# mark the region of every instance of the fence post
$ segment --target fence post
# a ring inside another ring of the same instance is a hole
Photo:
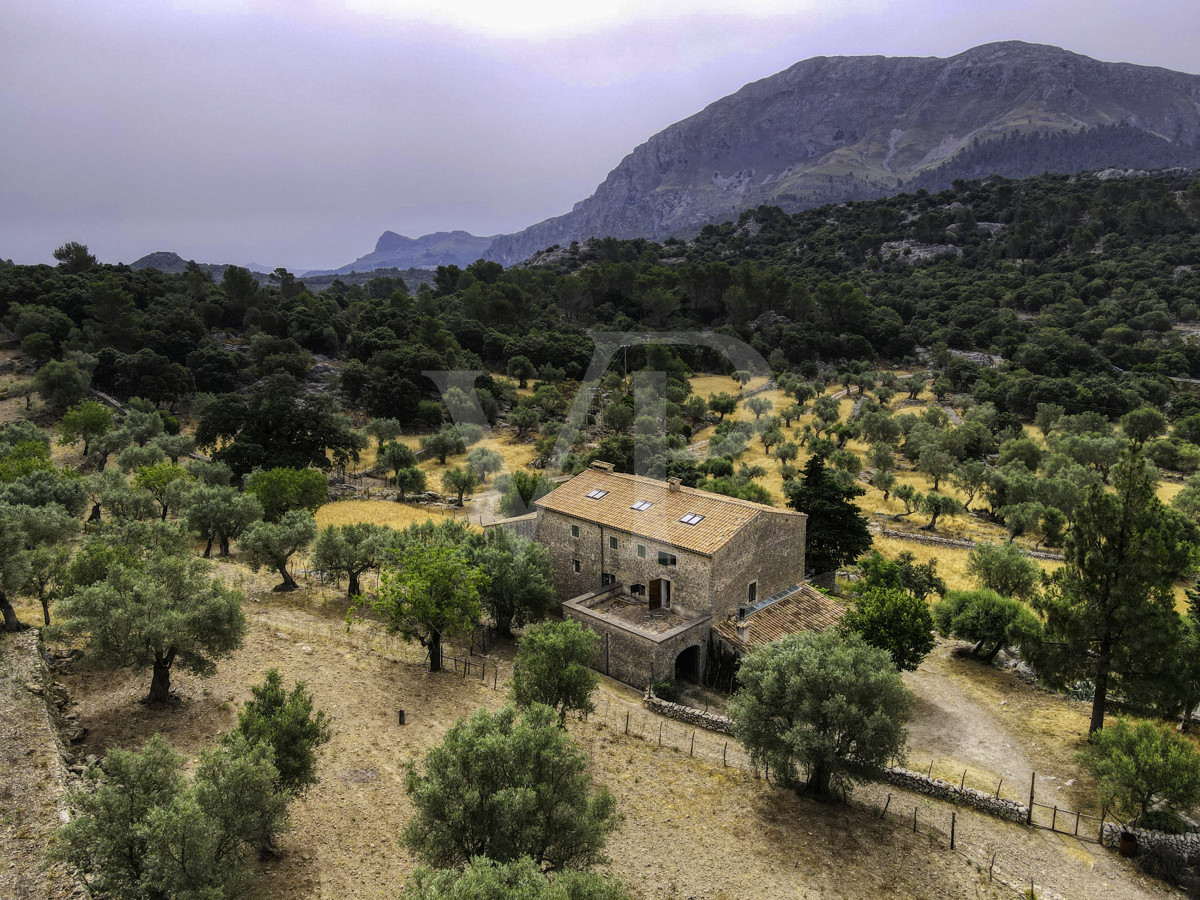
[[[952,812],[950,839],[950,849],[954,851],[955,847],[956,821],[956,812]]]
[[[1032,817],[1033,809],[1036,774],[1035,772],[1031,774],[1031,784],[1029,798],[1029,804],[1027,814],[1027,818],[1026,825],[1032,825]]]
[[[890,801],[893,796],[889,793],[886,800],[885,805],[883,809],[880,814],[881,820],[886,814],[890,805]]]
[[[691,745],[689,751],[689,755],[690,757],[694,755],[694,751],[695,735],[696,733],[694,729],[691,738]]]
[[[914,805],[913,824],[913,832],[916,833],[917,831],[917,819],[918,807]]]
[[[625,726],[625,734],[628,735],[629,731],[630,713],[627,709],[626,721]]]
[[[1106,810],[1102,809],[1102,815],[1100,819],[1099,834],[1099,843],[1102,848],[1104,845],[1104,826],[1106,814]]]
[[[996,788],[995,798],[999,800],[1000,791],[1003,781],[1003,777],[1001,777],[998,783],[997,790]]]
[[[989,878],[989,884],[993,879],[993,871],[996,854],[995,851],[991,857],[989,864],[988,874]]]
[[[934,761],[932,758],[928,768],[927,774],[927,778],[932,778],[932,768]]]
[[[662,732],[663,724],[661,721],[660,724],[658,734],[658,746],[661,747],[662,745]]]
[[[967,771],[965,768],[962,777],[960,781],[960,792],[963,791],[965,784],[965,776]]]
[[[723,753],[723,766],[727,768],[727,761],[726,763],[728,745],[728,741],[726,741],[724,746]]]
[[[1055,830],[1057,814],[1057,808],[1056,804],[1053,808],[1052,823],[1051,830],[1053,831]]]
[[[494,691],[498,689],[497,684],[498,686],[498,667],[494,672],[494,682],[493,687]]]

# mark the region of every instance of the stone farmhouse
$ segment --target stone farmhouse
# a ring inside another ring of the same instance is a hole
[[[581,622],[602,635],[603,643],[595,668],[639,689],[668,677],[702,681],[714,642],[714,629],[731,630],[726,644],[736,653],[739,635],[750,644],[749,623],[769,608],[772,619],[787,618],[790,604],[802,600],[808,609],[821,606],[817,621],[840,617],[840,608],[831,611],[823,595],[804,585],[806,515],[645,477],[617,473],[609,463],[598,462],[535,502],[536,513],[520,524],[550,551],[554,582],[564,617]]]

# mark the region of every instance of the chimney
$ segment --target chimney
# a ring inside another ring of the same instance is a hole
[[[669,492],[678,492],[680,489],[681,480],[677,477],[668,478],[668,488]]]
[[[738,640],[744,643],[748,643],[749,622],[746,618],[742,618],[737,621],[736,630]]]

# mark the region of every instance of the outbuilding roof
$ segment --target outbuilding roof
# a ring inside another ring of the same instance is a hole
[[[801,584],[794,591],[746,615],[742,622],[747,628],[745,639],[739,638],[737,629],[739,622],[735,619],[728,619],[713,625],[713,630],[728,643],[741,651],[804,631],[822,632],[839,624],[846,611],[844,605],[808,584]]]
[[[538,507],[672,545],[679,548],[710,556],[759,515],[803,516],[797,513],[646,477],[614,472],[608,464],[597,463],[534,502]]]

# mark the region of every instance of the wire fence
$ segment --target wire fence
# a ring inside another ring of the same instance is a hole
[[[987,874],[988,881],[1017,896],[1026,897],[1032,888],[1035,897],[1061,897],[1042,875],[1021,873],[1021,860],[1004,841],[994,819],[982,810],[880,783],[860,785],[846,802],[892,824],[897,829],[925,836]],[[712,765],[738,769],[775,785],[777,779],[768,767],[758,765],[736,739],[645,711],[633,703],[602,695],[586,723],[610,733],[614,738],[635,740],[668,749]],[[1091,843],[1098,843],[1102,819],[1084,813],[1035,801],[1034,812],[1025,824]],[[994,796],[1000,796],[1005,783],[1002,778],[990,790]],[[965,770],[957,778],[958,785],[970,787]],[[923,773],[932,778],[939,774],[931,763]]]
[[[880,783],[859,785],[846,803],[883,819],[899,830],[923,835],[949,852],[955,853],[988,875],[988,881],[1017,896],[1060,897],[1043,879],[1013,870],[1021,865],[1019,857],[1002,840],[995,821],[986,812],[947,800]],[[634,740],[673,751],[709,765],[737,769],[775,785],[778,781],[768,767],[758,765],[736,739],[651,712],[638,701],[600,692],[594,709],[581,726],[605,731],[612,740]],[[336,641],[399,662],[428,667],[430,654],[374,622],[362,622],[347,630],[344,625],[308,620],[304,624],[272,621],[272,628],[315,642]],[[473,655],[472,642],[464,647],[446,647],[442,657],[445,674],[475,681],[495,692],[506,691],[512,666],[492,657]],[[1097,816],[1034,800],[1025,824],[1090,843],[1098,843],[1104,821]],[[1019,789],[1001,779],[987,790],[999,799],[1012,799]],[[929,778],[940,776],[932,760],[922,773]],[[957,777],[958,787],[971,787],[965,770]],[[1017,800],[1027,805],[1030,795]],[[1001,792],[1009,786],[1007,798]]]

